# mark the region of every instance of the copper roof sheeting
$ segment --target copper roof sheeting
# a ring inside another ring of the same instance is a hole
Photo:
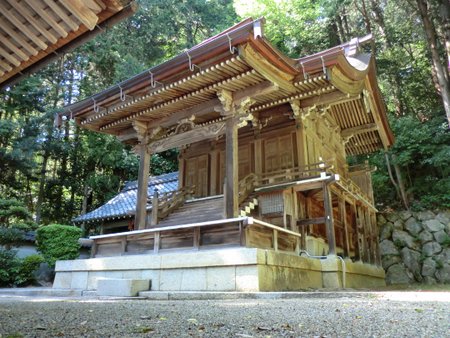
[[[92,38],[101,31],[102,27],[108,26],[134,13],[137,7],[133,0],[1,0],[0,5],[0,86],[4,88],[15,83],[23,76],[38,69],[54,59]]]
[[[367,153],[391,146],[394,139],[388,124],[384,105],[377,85],[374,59],[369,55],[359,53],[359,44],[368,41],[370,37],[358,39],[316,54],[296,59],[291,59],[281,54],[263,36],[263,19],[247,19],[170,60],[89,98],[65,108],[63,114],[73,116],[77,123],[86,128],[118,136],[133,133],[132,122],[136,120],[151,127],[160,125],[161,121],[170,121],[175,124],[176,120],[169,118],[183,111],[196,113],[195,107],[202,107],[209,102],[210,116],[214,113],[214,106],[218,91],[225,89],[237,95],[252,89],[261,95],[254,97],[249,111],[256,114],[263,110],[297,101],[302,109],[318,106],[326,107],[346,141],[347,154],[354,155]],[[262,96],[260,88],[267,88],[270,83],[275,90],[266,90]]]

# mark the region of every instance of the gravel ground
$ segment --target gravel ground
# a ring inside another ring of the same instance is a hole
[[[315,298],[275,299],[202,300],[168,301],[113,299],[92,299],[80,298],[76,299],[17,297],[0,297],[0,337],[160,337],[361,337],[450,337],[450,293],[420,293],[419,297],[413,292],[391,293],[334,297],[327,296]]]

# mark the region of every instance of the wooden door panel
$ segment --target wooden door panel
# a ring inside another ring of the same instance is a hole
[[[238,172],[239,180],[240,180],[247,176],[251,171],[251,163],[250,150],[250,146],[248,145],[243,145],[245,146],[240,146],[238,150],[238,161],[239,165],[238,168]]]

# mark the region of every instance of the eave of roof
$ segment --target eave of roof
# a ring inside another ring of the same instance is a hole
[[[40,49],[36,46],[37,54],[28,56],[22,45],[16,46],[21,57],[16,56],[13,51],[10,57],[17,57],[18,60],[22,60],[19,65],[11,65],[12,70],[4,72],[0,77],[0,90],[9,87],[17,83],[23,78],[40,69],[61,56],[93,38],[107,28],[135,13],[137,9],[137,4],[132,0],[103,0],[106,5],[104,9],[97,14],[98,19],[95,27],[88,28],[83,22],[76,31],[68,31],[67,37],[61,37],[55,43],[45,42],[49,46],[45,49]],[[15,10],[11,13],[20,13],[21,17],[14,17],[15,21],[21,23],[26,27],[30,25],[35,27],[39,24],[48,22],[37,13],[33,12],[34,7],[40,8],[41,4],[37,0],[33,0],[33,8],[26,8],[30,15],[22,12],[23,3],[17,5],[11,2],[11,9]],[[3,18],[0,22],[0,28],[4,25],[9,25],[9,22]],[[11,46],[15,46],[12,42],[13,38],[9,35],[3,38],[8,40]],[[39,29],[45,33],[46,29],[43,25]],[[22,21],[22,15],[26,18],[25,22]],[[63,7],[60,7],[59,11],[63,11]],[[41,8],[40,10],[44,12],[47,10]],[[29,59],[23,60],[25,55]],[[53,6],[62,6],[58,3]],[[18,9],[13,6],[20,6]]]
[[[248,19],[209,39],[168,61],[89,98],[65,108],[64,113],[76,116],[76,122],[90,129],[122,137],[126,133],[135,134],[131,122],[135,119],[142,121],[149,126],[158,125],[159,119],[166,119],[184,109],[192,109],[200,103],[217,99],[217,91],[229,86],[239,88],[237,92],[246,89],[244,78],[248,77],[254,80],[252,86],[262,85],[264,81],[274,84],[279,89],[265,100],[255,100],[249,111],[256,113],[264,109],[298,100],[305,105],[330,105],[340,106],[349,116],[346,121],[341,121],[340,128],[347,128],[349,132],[359,126],[371,126],[364,142],[351,141],[354,145],[348,154],[360,154],[374,151],[380,147],[386,148],[393,144],[393,136],[388,125],[384,106],[377,84],[373,57],[358,54],[358,46],[362,43],[371,40],[370,35],[315,54],[298,59],[292,59],[283,55],[264,38],[262,30],[263,19],[254,20]],[[363,87],[375,102],[370,115],[365,113],[367,103],[363,97]],[[132,97],[128,100],[121,100],[121,94]],[[95,104],[102,107],[102,111],[95,111]],[[152,86],[152,81],[161,83],[159,87]],[[362,138],[360,130],[354,140]],[[375,122],[379,130],[372,130]],[[324,95],[328,95],[329,100],[323,100]],[[193,65],[201,65],[201,70]]]
[[[94,101],[100,105],[105,102],[109,102],[120,97],[120,89],[126,94],[142,89],[142,87],[151,86],[151,80],[158,82],[162,82],[181,71],[189,69],[189,62],[195,65],[211,57],[213,51],[215,55],[232,48],[247,41],[253,37],[253,27],[262,19],[254,20],[249,18],[245,20],[217,35],[208,39],[171,59],[166,61],[102,91],[83,100],[68,106],[64,107],[63,112],[67,114],[71,112],[76,112],[75,116],[81,115],[85,109],[92,106]]]

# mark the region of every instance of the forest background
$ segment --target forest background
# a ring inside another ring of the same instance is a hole
[[[450,5],[448,0],[256,0],[138,0],[139,10],[135,15],[101,34],[96,38],[11,88],[0,92],[0,223],[11,222],[11,215],[30,224],[70,223],[73,217],[96,208],[118,193],[126,181],[137,179],[138,157],[114,137],[80,129],[70,120],[65,120],[61,129],[53,128],[54,115],[64,106],[80,100],[162,62],[247,17],[266,17],[266,35],[272,43],[289,56],[298,58],[371,33],[375,42],[362,47],[375,54],[380,87],[384,96],[390,123],[396,138],[395,145],[388,151],[350,160],[354,162],[367,161],[378,168],[373,177],[377,207],[381,210],[392,208],[433,209],[450,208],[450,136],[448,119],[450,115],[449,83],[450,49]],[[177,170],[177,154],[175,150],[152,156],[152,175]]]

